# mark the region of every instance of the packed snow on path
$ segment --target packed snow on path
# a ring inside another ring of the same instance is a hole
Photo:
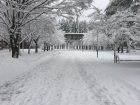
[[[22,56],[18,59],[12,59],[9,52],[5,51],[0,51],[0,105],[140,105],[140,91],[139,84],[137,82],[140,76],[140,65],[138,65],[139,62],[132,63],[128,63],[113,64],[113,52],[100,52],[99,60],[96,57],[96,52],[90,51],[83,51],[85,52],[77,51],[57,50],[46,52],[40,50],[38,54],[32,53],[28,56],[26,51],[22,53]],[[128,78],[130,79],[137,75],[138,77],[133,79],[133,81],[127,81]],[[135,72],[131,75],[133,68]],[[119,68],[118,72],[117,74],[117,69],[113,68]],[[131,65],[131,68],[127,65]],[[122,77],[128,77],[126,79]],[[130,69],[127,71],[128,67]]]

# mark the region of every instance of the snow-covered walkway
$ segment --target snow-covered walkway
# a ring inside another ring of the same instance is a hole
[[[51,52],[51,56],[47,59],[42,62],[39,63],[27,72],[23,73],[12,80],[8,81],[2,85],[0,87],[0,105],[140,105],[140,91],[136,89],[132,88],[120,80],[119,78],[115,77],[106,71],[104,70],[94,61],[91,62],[86,56],[81,55],[81,52],[77,51],[53,51],[55,52]]]

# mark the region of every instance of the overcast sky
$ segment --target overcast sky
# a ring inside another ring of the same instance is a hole
[[[93,6],[94,4],[96,7],[100,7],[99,8],[104,10],[109,3],[110,0],[94,0]]]
[[[99,8],[100,9],[104,10],[109,3],[110,0],[94,0],[94,1],[93,5]],[[84,19],[88,19],[85,17],[94,11],[91,9],[87,10],[82,14],[85,15],[81,17],[82,21]]]

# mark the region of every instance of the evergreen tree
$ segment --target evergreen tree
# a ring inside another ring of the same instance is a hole
[[[77,28],[76,23],[77,22],[73,21],[72,28],[72,32],[75,33],[76,33]]]
[[[85,20],[84,23],[84,32],[87,33],[87,24]]]
[[[108,6],[105,10],[106,11],[106,15],[109,15],[107,16],[115,14],[117,11],[125,10],[125,9],[129,8],[134,1],[135,0],[110,0],[110,2]],[[136,0],[135,1],[136,3]]]
[[[87,22],[85,21],[80,21],[77,26],[77,21],[70,21],[62,19],[60,22],[60,29],[61,29],[67,33],[78,33],[76,32],[81,33],[86,33],[88,28],[87,27]],[[78,29],[77,27],[78,25]]]

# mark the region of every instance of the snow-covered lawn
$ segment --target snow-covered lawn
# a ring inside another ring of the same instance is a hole
[[[33,50],[29,56],[26,50],[22,52],[22,56],[17,59],[11,58],[11,53],[8,52],[8,50],[2,50],[0,53],[0,105],[140,105],[140,82],[139,84],[140,76],[140,61],[134,62],[128,62],[124,61],[119,64],[113,64],[113,51],[99,51],[99,58],[96,57],[96,51],[90,51],[64,50],[57,50],[45,52],[41,50],[36,55]],[[121,60],[122,59],[140,60],[140,52],[134,52],[129,54],[124,53],[119,55]]]

